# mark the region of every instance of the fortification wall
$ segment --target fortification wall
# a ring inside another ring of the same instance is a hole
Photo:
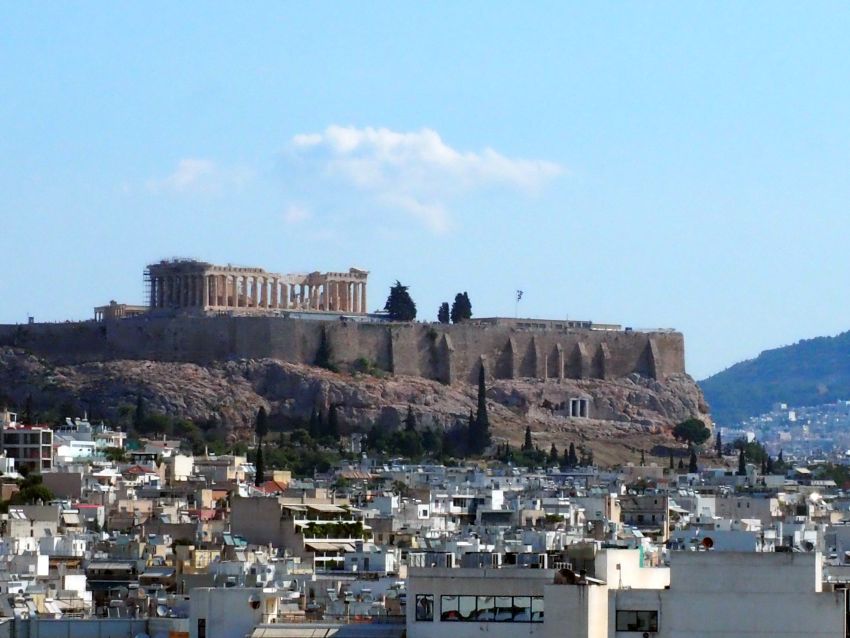
[[[352,365],[360,358],[390,372],[440,380],[445,383],[475,382],[482,360],[490,378],[618,378],[635,372],[657,380],[684,371],[684,342],[680,332],[643,332],[527,330],[503,326],[420,324],[383,324],[309,320],[275,317],[139,317],[114,321],[0,326],[0,345],[16,346],[60,364],[121,359],[143,359],[205,363],[236,358],[274,358],[295,363],[314,364],[323,329],[331,346],[334,361],[342,365]]]

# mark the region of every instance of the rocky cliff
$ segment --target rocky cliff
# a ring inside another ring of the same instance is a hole
[[[202,422],[214,419],[227,424],[230,438],[248,436],[258,406],[265,405],[274,423],[308,418],[312,409],[337,404],[342,428],[367,427],[376,422],[396,427],[411,405],[421,426],[449,427],[475,409],[477,387],[461,384],[449,386],[418,377],[342,373],[270,359],[244,359],[203,365],[139,360],[122,360],[59,366],[15,348],[0,348],[0,392],[12,405],[22,406],[30,394],[37,411],[68,405],[79,411],[87,408],[103,418],[115,419],[142,395],[149,410]],[[636,449],[650,449],[654,444],[669,442],[670,427],[693,415],[708,420],[707,408],[699,388],[688,375],[674,375],[661,382],[635,374],[615,380],[538,380],[532,379],[492,380],[487,388],[494,438],[520,443],[527,425],[531,425],[536,443],[546,450],[553,441],[559,448],[572,442],[589,444],[601,463],[632,459]],[[567,418],[565,408],[572,398],[588,398],[590,418]]]

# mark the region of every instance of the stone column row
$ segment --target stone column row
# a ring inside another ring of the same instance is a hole
[[[152,308],[176,307],[187,308],[240,308],[301,309],[331,311],[359,314],[367,311],[366,282],[328,282],[321,284],[289,284],[276,277],[257,275],[196,274],[176,274],[152,277],[149,303]]]

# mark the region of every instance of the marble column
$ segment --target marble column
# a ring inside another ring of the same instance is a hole
[[[360,304],[360,312],[365,315],[368,312],[367,307],[366,284],[367,285],[365,281],[360,284],[361,289]]]

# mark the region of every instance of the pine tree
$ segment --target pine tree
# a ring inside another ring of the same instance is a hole
[[[697,456],[694,448],[692,446],[690,453],[689,465],[688,470],[689,473],[698,473]]]
[[[416,418],[413,412],[412,406],[408,406],[407,414],[404,420],[405,430],[408,432],[415,432],[417,423]]]
[[[408,292],[408,287],[403,285],[397,280],[394,286],[392,286],[384,308],[391,320],[398,321],[413,321],[416,317],[416,306]]]
[[[723,454],[722,455],[723,449],[722,440],[720,431],[718,430],[716,437],[715,446],[717,458],[722,458]]]
[[[739,452],[738,468],[737,473],[738,476],[746,476],[747,472],[746,471],[746,459],[743,447]]]
[[[437,316],[439,323],[444,324],[448,324],[450,321],[450,310],[448,302],[444,302],[440,305]]]
[[[267,435],[269,430],[267,413],[265,407],[261,406],[258,410],[255,420],[255,432],[261,442],[266,435]]]
[[[457,294],[451,308],[450,315],[452,323],[459,323],[468,320],[472,317],[472,306],[468,294],[464,292]]]
[[[549,453],[549,457],[548,459],[550,464],[557,464],[558,460],[558,452],[555,444],[552,443]]]
[[[525,432],[524,442],[522,448],[523,451],[527,452],[533,450],[533,446],[532,435],[530,425],[528,425]]]
[[[264,465],[262,445],[262,441],[259,441],[257,447],[255,465],[255,486],[259,486],[265,482],[264,475]]]

